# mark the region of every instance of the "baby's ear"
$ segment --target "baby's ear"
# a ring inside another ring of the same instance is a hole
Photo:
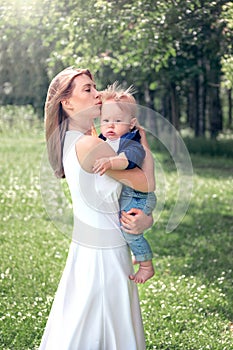
[[[132,118],[130,122],[130,128],[131,130],[136,126],[137,120],[136,118]]]

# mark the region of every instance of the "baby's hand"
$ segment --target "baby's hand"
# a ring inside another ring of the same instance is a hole
[[[111,162],[109,158],[102,158],[97,160],[96,160],[94,165],[93,168],[93,172],[96,173],[100,173],[98,174],[102,175],[109,169],[111,169]]]

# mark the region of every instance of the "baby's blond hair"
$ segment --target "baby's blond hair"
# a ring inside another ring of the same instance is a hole
[[[115,101],[118,105],[123,111],[125,110],[129,113],[132,118],[136,117],[137,111],[137,106],[136,101],[133,95],[135,92],[133,85],[129,86],[126,90],[117,81],[110,85],[105,89],[105,90],[101,92],[101,97],[102,103],[111,100]]]

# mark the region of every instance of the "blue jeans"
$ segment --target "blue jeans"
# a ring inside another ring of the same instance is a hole
[[[137,208],[142,210],[145,214],[150,215],[154,209],[156,205],[156,197],[153,191],[147,193],[136,191],[129,187],[123,185],[123,187],[120,199],[120,208],[126,212],[132,208]],[[137,234],[129,234],[122,230],[123,237],[129,245],[131,250],[135,257],[136,261],[143,261],[152,260],[153,254],[150,246],[146,239],[144,238],[143,233]]]

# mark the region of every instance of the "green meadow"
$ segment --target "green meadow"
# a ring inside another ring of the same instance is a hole
[[[154,154],[163,169],[163,175],[166,182],[166,200],[159,214],[155,209],[155,222],[151,230],[146,231],[146,235],[152,246],[154,253],[155,276],[143,285],[138,286],[146,337],[147,349],[164,349],[199,350],[203,349],[226,350],[233,349],[233,214],[232,209],[233,159],[222,157],[191,155],[193,167],[193,192],[189,208],[186,215],[176,229],[170,233],[164,232],[176,198],[176,186],[177,172],[170,158],[165,152]],[[45,150],[44,136],[41,123],[25,111],[23,118],[11,117],[1,118],[0,128],[1,138],[0,148],[1,158],[0,166],[1,236],[1,271],[0,282],[1,298],[0,319],[1,323],[0,348],[6,350],[16,350],[37,349],[39,345],[56,289],[64,267],[69,246],[69,238],[60,232],[48,216],[41,197],[40,186],[40,172],[42,156]],[[158,204],[160,199],[158,187]]]

